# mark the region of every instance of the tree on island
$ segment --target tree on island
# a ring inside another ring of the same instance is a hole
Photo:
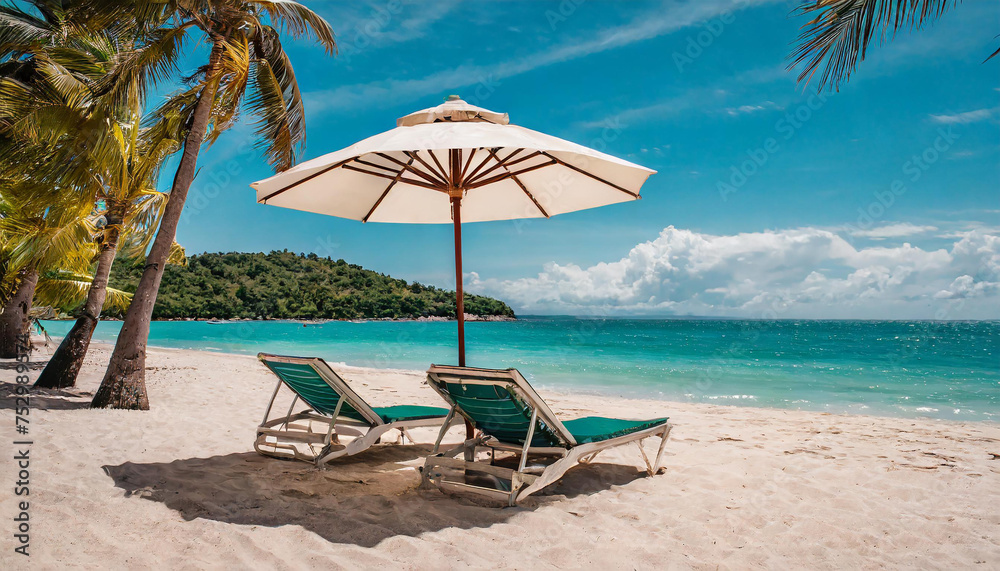
[[[181,116],[188,127],[181,157],[157,235],[146,257],[145,268],[126,316],[107,370],[91,405],[96,408],[149,409],[145,385],[145,354],[153,308],[189,188],[195,176],[198,156],[203,142],[211,142],[236,122],[242,108],[256,116],[256,135],[269,163],[277,172],[291,167],[305,139],[305,121],[303,104],[291,63],[280,42],[279,28],[298,38],[311,32],[331,55],[336,47],[331,28],[327,22],[300,3],[281,0],[135,0],[129,1],[93,0],[90,7],[106,17],[108,23],[126,18],[144,31],[143,37],[117,66],[112,80],[155,74],[174,65],[188,31],[200,31],[210,47],[207,65],[198,69],[191,78],[193,86],[171,98],[160,110],[161,114]]]
[[[378,319],[455,318],[454,292],[388,276],[345,261],[321,257],[314,254],[301,255],[288,252],[273,251],[269,253],[207,253],[190,256],[186,265],[168,267],[164,273],[153,314],[153,319],[314,319],[329,320]],[[487,317],[514,318],[514,311],[503,302],[489,297],[469,295],[466,304],[466,313]],[[116,264],[110,281],[114,286],[125,291],[134,291],[143,270],[141,258]]]

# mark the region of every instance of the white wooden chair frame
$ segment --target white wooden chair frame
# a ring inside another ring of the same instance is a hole
[[[428,372],[428,384],[452,405],[445,426],[459,415],[473,421],[465,415],[447,392],[442,390],[436,382],[443,377],[450,377],[452,382],[474,385],[495,385],[501,382],[529,407],[532,412],[525,444],[506,443],[479,432],[477,437],[445,452],[439,452],[441,442],[446,432],[443,427],[439,434],[431,456],[426,459],[422,473],[423,480],[435,485],[444,492],[473,494],[504,502],[511,506],[560,479],[569,469],[579,464],[590,463],[601,451],[635,442],[642,456],[649,476],[659,474],[663,454],[672,426],[669,422],[632,433],[598,442],[579,444],[546,404],[516,369],[498,370],[432,365]],[[477,471],[510,481],[510,491],[469,484],[446,479],[446,470]],[[564,446],[542,447],[530,446],[538,418],[563,442]],[[517,470],[492,464],[497,450],[519,454],[521,459]],[[661,439],[654,462],[650,463],[641,442],[652,435]],[[529,455],[560,457],[540,471],[527,465]],[[490,462],[476,461],[480,450],[489,450]],[[460,453],[464,454],[463,460],[455,457]]]
[[[263,354],[257,355],[260,360],[308,365],[340,396],[333,415],[328,416],[308,408],[293,414],[294,408],[300,397],[292,388],[287,387],[295,394],[285,416],[269,419],[274,402],[282,386],[288,386],[280,376],[268,404],[262,421],[257,429],[254,448],[259,454],[278,458],[304,460],[320,467],[337,458],[357,454],[380,442],[382,436],[389,431],[398,430],[397,444],[404,444],[406,439],[416,443],[408,432],[408,428],[440,426],[442,435],[454,424],[462,421],[449,415],[442,426],[442,417],[400,421],[387,423],[322,359]],[[368,421],[340,416],[340,411],[345,402]],[[326,427],[323,431],[313,430],[313,422]],[[304,453],[295,443],[305,444],[309,451]],[[344,437],[350,438],[345,442],[341,442]]]

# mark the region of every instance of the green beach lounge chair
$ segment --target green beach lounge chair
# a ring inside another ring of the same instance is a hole
[[[428,371],[427,381],[451,406],[447,423],[459,414],[473,424],[478,431],[476,437],[447,452],[439,453],[440,444],[446,432],[442,430],[435,444],[433,455],[426,458],[422,478],[448,493],[468,493],[506,502],[511,505],[560,479],[565,472],[579,463],[589,463],[600,451],[633,442],[637,443],[650,477],[659,472],[661,458],[672,426],[667,418],[639,421],[594,417],[560,421],[519,372],[515,369],[502,370],[432,365]],[[660,442],[654,462],[650,463],[640,441],[658,435]],[[510,463],[505,467],[497,453],[507,453]],[[488,459],[478,460],[480,451],[489,451]],[[529,465],[529,457],[536,458]]]
[[[393,430],[401,431],[397,442],[402,443],[407,438],[413,443],[407,429],[417,427],[441,426],[443,434],[450,425],[461,419],[447,417],[448,408],[408,405],[384,407],[371,407],[323,359],[283,356],[260,353],[257,358],[272,371],[279,379],[258,429],[254,449],[263,455],[309,461],[321,466],[338,457],[357,454],[378,443],[382,435]],[[283,384],[295,394],[287,413],[282,417],[269,420],[272,406]],[[300,399],[308,408],[293,414],[294,407]],[[313,429],[314,423],[322,428],[318,431]]]

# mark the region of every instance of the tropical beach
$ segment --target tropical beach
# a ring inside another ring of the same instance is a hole
[[[318,565],[415,568],[435,560],[445,567],[570,568],[599,565],[648,568],[843,567],[975,567],[1000,558],[1000,519],[997,515],[1000,431],[996,424],[824,413],[543,392],[544,397],[560,415],[606,414],[640,418],[668,411],[677,427],[671,436],[664,475],[646,478],[634,449],[611,452],[599,463],[570,472],[561,483],[518,508],[498,509],[419,488],[421,459],[430,446],[383,446],[321,471],[306,463],[274,460],[255,454],[249,446],[274,380],[253,356],[151,348],[150,399],[161,404],[142,416],[86,409],[112,346],[97,344],[75,390],[38,394],[32,479],[37,565],[89,568],[113,560],[129,566],[300,568]],[[434,406],[439,398],[422,382],[424,372],[336,366],[377,404],[407,401]],[[417,441],[432,442],[435,430],[421,429]],[[0,477],[11,480],[10,463],[4,463]],[[448,434],[453,443],[462,438],[460,427]]]
[[[327,3],[284,0],[0,0],[0,442],[0,568],[501,569],[990,568],[1000,565],[1000,390],[1000,91],[996,3],[892,0],[512,1],[406,0]]]

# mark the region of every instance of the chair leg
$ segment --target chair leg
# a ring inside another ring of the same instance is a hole
[[[442,441],[456,415],[456,407],[453,406],[450,410],[440,430],[432,451],[432,455],[437,455]]]
[[[635,441],[635,442],[644,461],[646,468],[647,472],[650,476],[654,475],[653,469],[642,445],[642,440]]]
[[[661,442],[654,462],[652,475],[659,473],[660,467],[661,459],[673,425],[667,424],[664,431],[661,436]]]
[[[516,496],[514,500],[516,502],[538,491],[560,479],[568,470],[576,465],[582,455],[571,450],[567,455],[546,467],[542,473],[532,484],[521,490]]]

